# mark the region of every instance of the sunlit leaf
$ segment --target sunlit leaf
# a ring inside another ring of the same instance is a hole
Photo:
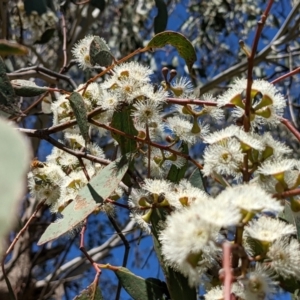
[[[0,198],[1,202],[0,217],[0,237],[2,241],[4,240],[6,235],[14,222],[16,221],[13,216],[18,216],[18,205],[26,186],[26,174],[30,161],[30,146],[22,135],[11,125],[1,118],[0,119],[0,139],[1,143],[0,152],[0,186],[1,194]],[[0,255],[2,252],[3,242],[0,245]]]
[[[167,299],[168,292],[165,283],[157,279],[153,278],[149,278],[145,279],[136,275],[132,273],[126,268],[120,267],[115,273],[122,285],[122,286],[127,292],[134,300],[138,300]]]
[[[54,223],[50,224],[38,242],[39,246],[54,239],[55,239],[69,231],[74,229],[81,222],[87,218],[105,199],[107,199],[118,186],[128,168],[128,158],[125,156],[111,163],[100,171],[85,187],[81,189],[76,197],[62,212],[63,218]]]
[[[27,55],[28,53],[28,48],[22,45],[15,42],[1,39],[0,42],[0,55],[4,56],[9,55]]]
[[[190,74],[192,71],[192,67],[194,63],[197,59],[196,54],[196,52],[193,46],[189,40],[181,34],[173,31],[164,31],[154,36],[148,44],[146,48],[153,49],[157,48],[161,48],[169,44],[176,48],[179,54],[185,61],[188,67]]]
[[[14,80],[12,80],[11,83],[16,95],[19,96],[28,97],[32,97],[37,96],[44,93],[48,90],[48,87],[41,87],[36,85],[33,81],[18,79]]]
[[[84,290],[80,292],[81,293],[72,300],[102,300],[104,299],[102,295],[101,291],[97,285],[96,286],[96,282],[94,282]]]

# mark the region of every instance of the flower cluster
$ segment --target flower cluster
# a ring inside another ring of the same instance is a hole
[[[82,96],[88,114],[97,108],[98,114],[93,116],[95,127],[102,133],[101,125],[107,129],[114,125],[117,114],[124,113],[132,132],[123,132],[136,142],[134,161],[139,168],[147,167],[139,173],[148,177],[132,191],[129,202],[130,216],[144,232],[156,234],[161,246],[164,263],[185,276],[192,288],[210,281],[212,274],[222,274],[222,243],[229,242],[236,245],[242,254],[233,258],[234,280],[230,290],[240,299],[263,299],[276,292],[278,280],[300,279],[300,245],[295,236],[297,232],[295,225],[279,219],[284,217],[283,210],[288,210],[296,219],[300,210],[300,198],[292,195],[287,201],[282,194],[300,186],[300,162],[289,157],[292,150],[284,143],[273,138],[268,129],[277,123],[285,108],[285,99],[273,85],[263,80],[254,80],[251,89],[250,130],[246,132],[242,127],[235,124],[213,132],[205,122],[208,116],[219,122],[224,118],[223,110],[229,105],[236,124],[244,117],[247,80],[236,80],[226,92],[215,98],[211,95],[203,95],[204,104],[200,106],[193,103],[196,98],[191,84],[186,78],[174,79],[174,71],[167,79],[167,72],[163,72],[165,79],[158,87],[151,82],[152,70],[136,62],[118,64],[116,60],[101,82],[86,83],[79,86],[77,90]],[[29,184],[32,195],[41,199],[46,199],[53,212],[61,211],[89,181],[82,170],[83,166],[76,157],[55,148],[44,164],[35,166],[29,176]],[[104,153],[96,144],[87,144],[79,134],[79,126],[64,128],[64,144],[75,151],[84,149],[99,158],[104,158]],[[203,154],[203,166],[197,182],[192,177],[185,179],[181,172],[186,172],[189,158],[188,149],[200,141],[206,144]],[[62,95],[51,105],[54,125],[60,125],[76,119],[67,96]],[[95,36],[87,36],[76,45],[72,52],[81,68],[91,68],[90,46]],[[221,190],[214,198],[197,185],[203,176],[212,178],[222,185]],[[205,299],[223,299],[222,278],[215,275],[215,287],[206,287]],[[103,166],[84,159],[84,167],[90,178],[96,175]],[[168,97],[189,99],[189,104],[176,105],[170,110]],[[119,143],[114,132],[113,138]],[[117,130],[126,131],[120,126]]]

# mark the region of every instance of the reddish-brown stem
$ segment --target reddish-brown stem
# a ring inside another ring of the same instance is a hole
[[[171,148],[169,146],[161,145],[151,141],[147,141],[148,144],[152,146],[160,149],[165,150],[172,153],[185,158],[186,159],[190,161],[194,164],[200,169],[204,168],[203,167],[203,166],[193,159],[187,154],[182,153]],[[90,119],[89,122],[95,125],[106,129],[119,135],[121,135],[139,142],[144,143],[145,143],[145,140],[136,136],[132,136],[124,132],[107,125],[103,124],[100,123],[92,119]]]
[[[280,117],[279,118],[281,123],[285,125],[289,130],[297,139],[300,143],[300,134],[298,130],[292,125],[290,121],[284,118]]]
[[[281,81],[294,75],[300,72],[300,67],[296,68],[296,69],[285,74],[279,77],[271,82],[273,84],[275,84]]]
[[[300,188],[296,188],[298,189],[288,190],[290,191],[285,191],[281,193],[279,193],[273,194],[273,197],[276,198],[287,198],[293,196],[299,195],[300,193]]]
[[[116,206],[122,207],[123,208],[130,209],[129,206],[121,203],[118,203],[118,202],[108,198],[108,200],[107,198],[104,202],[110,203]]]
[[[231,268],[231,246],[229,242],[225,242],[222,246],[223,250],[223,261],[224,279],[224,284],[223,282],[224,288],[224,299],[226,300],[230,300],[231,298],[231,284],[233,280],[233,278]]]
[[[30,224],[37,214],[38,212],[43,206],[47,199],[42,200],[37,206],[35,210],[26,223],[16,236],[5,253],[2,259],[1,264],[3,275],[8,286],[9,289],[11,286],[5,270],[5,261],[10,252],[12,251],[15,245],[24,232],[25,232]]]
[[[78,157],[79,162],[81,166],[86,178],[87,178],[88,181],[90,181],[90,177],[88,173],[84,163],[81,157]]]
[[[84,244],[84,235],[86,230],[87,224],[87,219],[85,219],[83,223],[83,226],[80,233],[80,246],[79,248],[90,262],[94,268],[96,272],[96,274],[100,275],[101,271],[97,264],[95,262],[85,249]]]

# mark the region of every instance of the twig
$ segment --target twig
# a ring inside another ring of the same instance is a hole
[[[224,242],[222,246],[223,250],[223,263],[224,277],[225,275],[224,282],[224,300],[230,300],[231,298],[231,285],[233,278],[231,268],[231,246],[229,242]]]
[[[300,134],[298,130],[290,123],[290,121],[282,117],[279,117],[280,122],[286,126],[292,134],[296,137],[299,142],[300,142]]]
[[[61,20],[62,24],[63,40],[63,52],[64,58],[63,65],[59,72],[60,73],[64,73],[65,69],[67,65],[67,39],[66,26],[65,17],[62,11],[61,12]]]
[[[5,253],[4,257],[2,259],[1,264],[3,275],[10,291],[11,292],[13,292],[12,289],[10,282],[5,270],[5,261],[10,252],[12,251],[15,245],[24,232],[26,231],[29,225],[35,217],[38,212],[43,206],[47,199],[42,200],[37,206],[35,210],[31,216],[23,227],[16,236],[9,247]],[[16,298],[14,294],[14,292],[13,294],[16,300]]]

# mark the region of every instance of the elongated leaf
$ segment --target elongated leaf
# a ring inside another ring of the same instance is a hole
[[[186,161],[184,165],[180,168],[179,168],[174,165],[172,165],[170,169],[168,174],[167,179],[175,183],[179,183],[179,182],[184,176],[188,166],[188,161]],[[182,153],[187,154],[189,153],[188,145],[185,143],[183,143],[182,146]]]
[[[78,92],[73,92],[68,98],[70,102],[71,107],[73,111],[79,127],[81,134],[87,144],[90,140],[89,133],[89,128],[88,123],[86,106],[82,97]]]
[[[46,30],[39,39],[40,40],[35,41],[34,44],[44,44],[50,41],[53,36],[56,29],[54,28],[50,28]]]
[[[168,44],[174,46],[177,50],[179,54],[185,61],[188,67],[190,73],[192,73],[192,67],[194,63],[197,59],[196,54],[196,52],[193,46],[190,41],[181,34],[173,31],[164,31],[154,36],[148,44],[146,48],[161,48]]]
[[[155,2],[157,9],[158,12],[157,15],[154,20],[154,30],[155,34],[157,34],[165,30],[167,26],[168,19],[168,15],[167,6],[164,0],[155,0]]]
[[[123,287],[127,292],[134,300],[138,300],[167,299],[168,291],[166,287],[165,283],[157,279],[153,278],[144,279],[144,278],[137,276],[129,271],[127,268],[121,267],[115,272]]]
[[[4,56],[7,55],[27,55],[28,53],[28,48],[22,45],[12,41],[4,40],[1,39],[0,42],[0,55]]]
[[[58,220],[56,223],[51,223],[46,230],[40,239],[37,245],[41,245],[58,237],[75,228],[78,224],[84,220],[98,207],[98,203],[102,203],[117,188],[119,183],[122,179],[128,168],[128,160],[126,156],[111,163],[100,171],[96,176],[92,178],[88,185],[81,189],[76,197],[63,211],[63,218]]]
[[[20,111],[17,105],[17,101],[14,90],[12,86],[6,73],[5,66],[5,65],[1,57],[0,58],[0,115],[7,117],[7,116],[20,114]]]
[[[90,286],[88,286],[85,290],[81,291],[81,293],[72,300],[102,300],[104,299],[102,295],[101,291],[94,281]]]
[[[151,217],[152,228],[152,232],[154,247],[156,253],[161,266],[164,272],[169,292],[172,300],[181,300],[183,299],[196,300],[197,296],[196,289],[191,288],[188,283],[188,279],[181,274],[181,273],[176,271],[164,263],[161,251],[161,246],[160,242],[158,238],[159,232],[159,225],[160,221],[164,221],[166,217],[165,215],[165,211],[161,209],[155,209],[152,214]]]
[[[138,133],[133,124],[132,118],[130,114],[131,114],[130,107],[125,107],[121,110],[115,111],[113,115],[112,122],[112,127],[124,132],[133,136],[136,136]],[[137,145],[135,141],[121,135],[116,134],[112,134],[113,137],[119,144],[121,151],[122,154],[130,153],[134,152],[137,148]]]
[[[0,199],[1,206],[0,213],[0,237],[2,242],[15,220],[14,217],[18,215],[17,211],[19,202],[26,187],[26,172],[30,162],[30,146],[25,139],[16,129],[0,117],[0,139],[1,143],[0,152],[0,192],[1,190]],[[0,245],[0,254],[3,254],[2,250],[3,242]]]
[[[18,79],[16,80],[12,80],[11,83],[14,90],[17,96],[30,97],[38,96],[39,95],[45,93],[48,89],[48,87],[43,87],[37,86],[34,82],[27,80]]]
[[[189,181],[193,186],[198,188],[204,191],[206,191],[206,190],[202,173],[201,173],[200,169],[196,168],[192,173],[189,178]]]

